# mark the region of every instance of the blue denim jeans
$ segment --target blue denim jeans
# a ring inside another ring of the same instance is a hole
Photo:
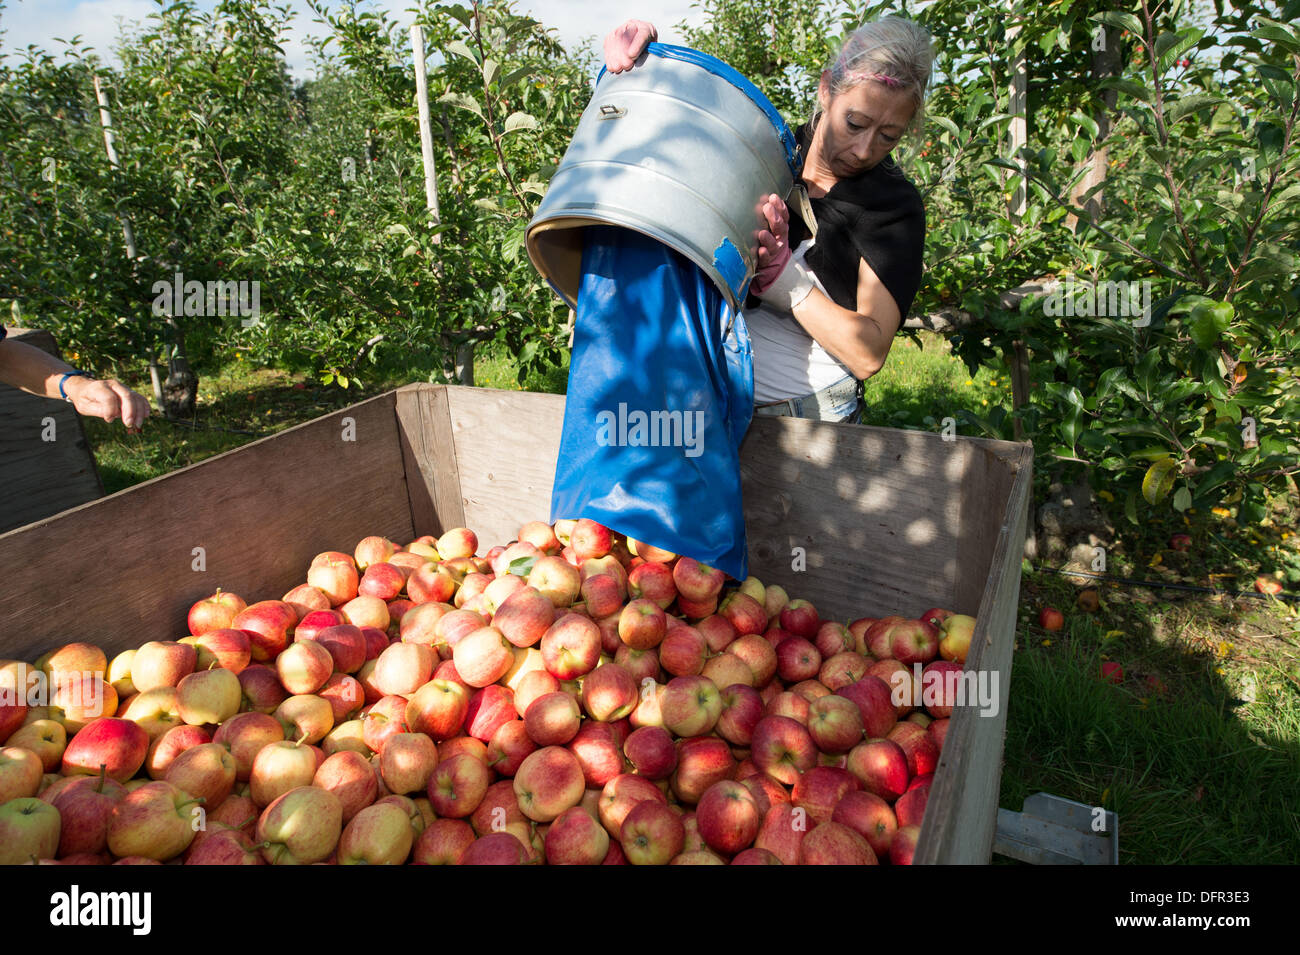
[[[860,415],[859,390],[860,384],[856,378],[847,377],[817,392],[801,397],[755,407],[754,415],[781,415],[827,421],[857,423]]]

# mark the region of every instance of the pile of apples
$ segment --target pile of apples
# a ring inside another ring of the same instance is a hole
[[[33,662],[0,661],[0,862],[247,864],[838,864],[911,863],[953,700],[923,685],[963,666],[975,620],[936,608],[915,619],[823,620],[813,605],[751,578],[737,585],[717,569],[627,538],[586,519],[524,525],[516,541],[478,556],[478,537],[465,527],[400,546],[382,537],[367,537],[349,554],[328,551],[315,557],[304,582],[279,599],[253,602],[220,591],[192,605],[184,639],[150,642],[111,659],[91,643],[69,643]]]

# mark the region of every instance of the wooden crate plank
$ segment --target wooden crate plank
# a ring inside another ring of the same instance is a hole
[[[967,448],[963,442],[945,442],[936,434],[776,417],[755,418],[740,452],[751,574],[812,602],[824,618],[846,620],[893,613],[915,615],[932,606],[952,603],[958,574],[957,540]],[[807,570],[793,569],[801,547]]]
[[[350,550],[368,533],[408,542],[413,534],[392,392],[0,537],[0,620],[4,621],[3,656],[29,660],[63,643],[80,640],[96,643],[111,654],[156,639],[175,639],[186,634],[185,617],[191,603],[220,587],[252,600],[276,599],[304,579],[312,557],[323,550]],[[207,569],[196,572],[194,548],[202,547]],[[349,419],[355,440],[344,440]]]
[[[565,396],[445,385],[455,451],[455,466],[459,474],[464,524],[476,532],[484,549],[514,540],[520,527],[529,520],[549,520],[551,496],[564,416]]]
[[[932,786],[914,862],[921,864],[981,864],[990,861],[995,833],[1013,649],[1016,629],[1023,540],[1032,500],[1032,447],[1022,444],[1005,514],[1000,526],[988,576],[976,615],[977,622],[965,671],[984,676],[991,689],[995,673],[997,682],[997,708],[986,715],[975,705],[955,708]]]
[[[446,530],[466,524],[456,461],[451,419],[446,388],[429,384],[417,384],[400,388],[396,394],[396,409],[415,537],[427,534],[439,536]]]
[[[0,533],[16,528],[104,496],[104,488],[79,415],[69,402],[36,396],[5,384],[0,384]],[[7,339],[36,347],[58,358],[62,357],[50,331],[11,327]]]

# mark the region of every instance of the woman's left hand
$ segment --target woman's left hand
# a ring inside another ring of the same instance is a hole
[[[756,294],[760,294],[776,280],[790,259],[788,209],[783,200],[775,194],[770,194],[758,209],[768,227],[757,232],[757,270],[751,287]]]

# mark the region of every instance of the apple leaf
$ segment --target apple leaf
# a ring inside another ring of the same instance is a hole
[[[530,556],[515,558],[508,566],[508,573],[525,578],[529,575],[537,559],[536,557]]]
[[[1172,489],[1176,476],[1176,463],[1172,457],[1167,457],[1152,464],[1147,471],[1142,483],[1142,495],[1148,503],[1154,505],[1165,499]]]

